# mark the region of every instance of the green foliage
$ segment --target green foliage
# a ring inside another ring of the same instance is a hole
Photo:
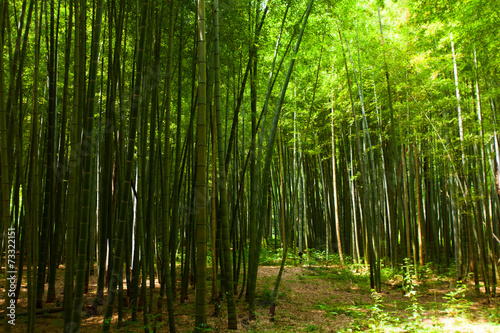
[[[370,279],[368,270],[364,267],[360,267],[353,265],[354,266],[342,267],[309,267],[308,270],[311,273],[301,278],[306,279],[326,279],[332,282],[332,284],[348,284],[350,288],[360,289],[363,290],[369,288],[369,279]]]
[[[369,273],[365,265],[353,265],[352,250],[357,244],[345,244],[343,263],[337,253],[325,252],[325,225],[333,220],[331,156],[338,156],[340,211],[341,235],[347,243],[359,241],[359,252],[365,252],[366,225],[376,219],[368,207],[380,208],[379,228],[371,235],[380,235],[379,254],[400,256],[405,246],[403,221],[411,223],[411,251],[419,250],[414,224],[417,210],[412,204],[419,202],[425,216],[425,242],[430,244],[424,260],[449,261],[450,254],[456,256],[449,268],[437,267],[440,277],[432,281],[436,268],[430,261],[421,267],[405,259],[402,272],[382,267],[382,279],[400,281],[408,301],[406,330],[420,330],[424,312],[418,298],[426,285],[455,275],[469,259],[469,245],[477,246],[462,233],[460,217],[474,220],[470,234],[492,237],[481,245],[480,255],[488,259],[495,243],[483,212],[499,210],[497,201],[488,196],[495,193],[495,148],[500,91],[498,76],[500,64],[499,1],[470,0],[402,1],[316,1],[298,54],[291,53],[304,17],[305,1],[250,1],[228,0],[220,3],[221,26],[220,67],[222,118],[229,118],[222,135],[228,136],[240,91],[242,99],[233,156],[228,166],[227,185],[232,195],[241,189],[242,197],[230,202],[231,242],[248,259],[247,228],[257,222],[240,218],[249,215],[251,194],[245,186],[251,168],[238,159],[248,153],[252,127],[249,83],[242,85],[252,48],[256,47],[254,75],[257,93],[256,108],[261,111],[277,38],[285,10],[290,5],[276,57],[280,68],[269,101],[269,108],[275,111],[287,64],[293,58],[296,63],[281,110],[279,127],[283,161],[285,231],[296,241],[298,232],[302,232],[307,246],[313,247],[299,256],[297,249],[288,249],[288,263],[310,266],[307,275],[298,276],[299,280],[327,279],[332,285],[343,284],[348,288],[368,291]],[[173,247],[179,246],[173,265],[193,254],[193,194],[194,137],[196,113],[196,50],[196,2],[176,0],[173,45],[167,48],[166,2],[155,2],[144,14],[145,24],[141,24],[141,1],[106,2],[103,14],[101,46],[90,43],[97,7],[86,5],[80,49],[76,49],[77,38],[73,33],[65,49],[65,40],[74,29],[69,27],[69,5],[81,2],[61,2],[57,16],[60,24],[50,28],[49,6],[29,23],[20,1],[4,2],[6,36],[3,55],[1,117],[0,132],[8,134],[7,145],[0,150],[9,161],[9,176],[3,186],[11,186],[13,194],[5,214],[6,224],[15,224],[22,231],[19,240],[28,246],[22,220],[50,211],[65,223],[50,228],[63,239],[71,239],[70,230],[80,222],[73,210],[80,186],[95,204],[109,193],[109,213],[92,212],[93,235],[109,237],[100,230],[108,214],[118,221],[119,242],[98,240],[113,247],[98,253],[129,261],[140,246],[131,243],[126,252],[112,246],[138,239],[135,228],[130,228],[131,209],[125,209],[130,190],[129,179],[134,179],[137,222],[150,215],[143,241],[156,246],[150,255],[166,250],[159,233],[160,217],[181,215],[172,226]],[[69,157],[80,160],[84,153],[82,124],[93,124],[94,142],[85,173],[86,181],[103,186],[103,179],[113,179],[108,188],[89,191],[80,182],[82,164],[66,164]],[[60,55],[55,74],[56,128],[49,124],[49,62],[43,60],[35,72],[34,54],[39,50],[41,59],[48,59],[52,37]],[[44,204],[52,195],[27,195],[32,185],[49,184],[43,161],[62,163],[56,191],[62,201]],[[467,285],[461,282],[446,295],[446,314],[463,317],[470,306]],[[371,311],[373,330],[381,330],[385,323],[393,324],[381,294],[371,294],[374,301]],[[387,204],[391,195],[398,204],[404,201],[402,193],[409,195],[410,217],[396,207],[396,231],[390,224]],[[272,248],[270,240],[260,255],[259,265],[280,266],[283,256],[281,249]],[[206,23],[208,83],[214,79],[212,46],[214,29],[209,12]],[[92,85],[99,84],[99,115],[86,116]],[[356,156],[370,152],[366,139],[371,139],[375,168],[367,169]],[[26,37],[26,46],[37,45],[34,21],[41,19],[41,49],[15,45]],[[333,315],[354,316],[351,308],[326,306],[322,309]],[[174,51],[172,82],[167,82],[167,49]],[[270,8],[258,40],[253,36],[267,4]],[[60,142],[61,151],[47,157],[50,141]],[[161,211],[160,207],[174,196],[180,206]],[[167,148],[179,150],[179,161],[168,161]],[[98,58],[98,72],[92,78],[88,60]],[[103,152],[105,134],[112,133],[110,153]],[[277,197],[271,193],[271,219],[276,218]],[[455,82],[451,44],[453,38],[458,76]],[[153,261],[151,272],[141,272],[142,276],[155,275],[160,256]],[[461,91],[461,120],[458,116],[456,90]],[[268,115],[258,129],[268,129],[272,117]],[[112,173],[104,173],[104,161],[114,165]],[[458,136],[458,124],[463,121],[464,141]],[[384,243],[388,234],[397,236],[394,244]],[[370,184],[364,183],[367,171],[374,171]],[[259,298],[264,303],[271,301],[267,290]],[[165,98],[168,85],[173,90],[172,101]],[[211,266],[212,247],[208,248],[206,264]],[[168,125],[172,134],[179,128],[179,136],[166,137]],[[72,253],[56,246],[50,253]],[[140,30],[145,35],[144,48],[139,45]],[[451,244],[464,249],[461,259]],[[158,51],[159,69],[151,66]],[[172,105],[172,112],[166,120],[166,105]],[[249,262],[238,257],[238,269]],[[67,283],[65,295],[71,295],[72,283]],[[108,108],[113,124],[105,124]],[[490,316],[498,321],[499,311],[491,311]],[[76,85],[77,67],[83,76]],[[180,177],[178,184],[163,181]],[[365,131],[355,127],[365,120]],[[302,221],[303,230],[298,229],[296,217]],[[144,52],[144,67],[137,61]],[[140,91],[140,106],[133,98]],[[139,124],[137,137],[131,124]],[[367,115],[363,120],[360,113],[362,105]],[[387,188],[392,176],[395,188]],[[451,251],[442,254],[446,242]],[[143,172],[151,176],[150,181],[142,178]],[[270,223],[271,235],[278,233]],[[82,63],[74,56],[81,52]],[[172,123],[179,114],[180,124]],[[373,189],[367,199],[364,192]],[[18,210],[17,217],[7,215]],[[33,114],[35,104],[40,114]],[[421,170],[419,181],[414,175]]]
[[[469,313],[467,311],[472,303],[473,302],[469,302],[466,298],[466,293],[468,290],[467,284],[462,281],[458,281],[454,290],[452,290],[443,297],[448,300],[447,302],[447,306],[445,310],[446,313],[451,316],[465,316]]]
[[[422,316],[423,310],[418,301],[417,296],[417,290],[418,286],[414,280],[415,270],[414,265],[410,258],[404,258],[404,267],[405,273],[403,281],[403,288],[405,292],[405,296],[409,298],[410,303],[406,310],[411,313],[409,320],[405,327],[410,330],[415,330],[421,327]]]
[[[259,260],[259,264],[263,266],[277,266],[281,264],[282,256],[283,255],[282,251],[276,251],[270,250],[265,247],[262,247]]]
[[[197,327],[196,326],[196,331],[201,332],[215,332],[215,330],[207,324],[202,324]]]
[[[400,318],[396,316],[390,314],[384,305],[384,301],[382,295],[372,290],[372,298],[374,301],[373,305],[369,308],[371,315],[369,319],[370,323],[370,327],[372,332],[386,332],[399,331],[400,323]]]
[[[269,289],[267,289],[258,295],[257,296],[257,300],[260,305],[267,307],[271,305],[273,300],[272,298],[273,290]],[[286,290],[282,291],[279,291],[275,301],[278,305],[277,299],[286,299],[287,295]]]
[[[500,308],[496,307],[492,307],[494,308],[490,308],[487,315],[489,321],[499,324],[500,324]]]
[[[420,281],[424,284],[433,273],[432,263],[431,262],[427,262],[422,266],[418,266],[417,271],[418,276]]]
[[[315,332],[319,331],[320,327],[316,325],[312,324],[308,325],[303,331],[308,332]]]
[[[371,297],[374,301],[374,304],[370,307],[372,321],[371,328],[375,331],[381,330],[381,328],[385,326],[385,324],[389,321],[390,317],[386,310],[384,309],[383,304],[383,299],[381,294],[377,293],[373,290],[372,291]]]
[[[344,315],[351,318],[361,318],[365,316],[366,309],[360,308],[359,306],[351,305],[345,305],[341,304],[337,305],[331,305],[327,304],[317,303],[315,307],[320,310],[324,311],[330,316]]]
[[[324,250],[318,250],[311,248],[306,251],[303,255],[303,261],[311,266],[341,266],[342,264],[340,257],[338,253],[328,253]],[[348,255],[344,255],[344,264],[349,265],[353,263],[352,257]]]

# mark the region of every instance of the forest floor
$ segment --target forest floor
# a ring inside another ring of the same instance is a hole
[[[419,280],[412,282],[414,292],[409,295],[402,288],[402,276],[384,270],[382,292],[378,294],[371,293],[368,273],[363,266],[324,266],[297,265],[285,267],[278,295],[275,319],[271,322],[269,316],[270,296],[280,267],[274,266],[263,266],[259,268],[256,319],[248,322],[247,303],[242,299],[237,301],[238,331],[245,332],[355,332],[369,331],[374,332],[500,332],[500,287],[497,291],[497,296],[488,300],[484,293],[477,297],[473,285],[469,282],[457,288],[451,273],[437,275],[429,269]],[[84,316],[81,332],[99,332],[103,318],[104,305],[97,308],[97,313],[90,314],[91,303],[95,297],[96,276],[91,276],[89,288],[91,292],[85,295]],[[192,332],[194,325],[194,289],[190,286],[188,301],[181,305],[177,299],[175,306],[176,327],[179,332]],[[42,313],[36,316],[35,332],[48,333],[63,331],[63,312]],[[112,328],[113,332],[143,332],[142,313],[137,314],[141,323],[130,323],[131,309],[126,307],[123,323],[118,326],[115,306]],[[213,316],[215,304],[209,303],[207,309],[210,332],[227,332],[226,325],[227,316],[225,304],[221,304],[221,316]],[[16,310],[17,316],[13,332],[23,333],[27,331],[27,317],[23,314],[27,308],[26,284],[24,283]],[[45,305],[45,309],[54,308],[62,303],[64,269],[59,269],[57,275],[58,298],[56,303]],[[157,322],[157,332],[169,332],[166,314],[161,322]],[[2,296],[0,303],[2,310],[4,301]]]

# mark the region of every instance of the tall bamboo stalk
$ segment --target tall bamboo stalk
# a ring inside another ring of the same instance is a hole
[[[126,222],[130,197],[130,191],[136,136],[137,126],[137,122],[141,93],[144,50],[147,19],[148,8],[149,4],[148,0],[144,0],[142,4],[140,27],[140,36],[136,69],[135,74],[136,75],[130,114],[129,136],[128,143],[125,170],[122,187],[120,191],[121,198],[120,203],[116,234],[115,247],[115,252],[113,260],[113,267],[109,290],[102,329],[103,332],[109,332],[111,324],[111,317],[113,312],[114,300],[116,296],[116,291],[121,274],[123,265],[123,254]]]
[[[207,162],[207,152],[206,97],[206,82],[207,78],[206,69],[206,53],[205,30],[205,0],[198,0],[198,109],[196,137],[196,190],[195,194],[196,206],[196,288],[195,331],[202,332],[206,327],[206,269],[207,243],[207,220],[206,176]]]

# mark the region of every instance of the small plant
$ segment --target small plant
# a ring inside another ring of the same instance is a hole
[[[133,321],[127,320],[124,322],[122,322],[123,328],[125,330],[120,332],[129,333],[134,332],[139,324],[137,321]]]
[[[308,325],[304,330],[304,331],[309,332],[316,332],[320,330],[320,327],[316,325],[312,324]]]
[[[418,302],[417,297],[417,289],[418,285],[414,282],[413,278],[415,271],[414,266],[409,258],[404,258],[404,269],[403,288],[405,292],[405,296],[409,298],[411,304],[405,309],[411,312],[411,316],[409,317],[409,321],[405,327],[409,331],[414,331],[421,328],[422,320],[422,314],[423,310]]]
[[[489,321],[496,323],[500,323],[500,309],[496,308],[493,308],[489,309],[487,317],[488,317]]]
[[[381,294],[377,293],[372,289],[371,297],[374,301],[374,304],[369,308],[371,312],[370,325],[371,331],[376,332],[388,332],[399,331],[399,318],[391,316],[387,310],[384,305],[384,300]]]
[[[371,298],[375,301],[371,308],[371,310],[373,325],[369,325],[375,330],[382,327],[389,321],[390,317],[388,313],[384,309],[383,304],[383,300],[382,295],[376,292],[372,288]]]
[[[339,331],[340,333],[357,332],[362,332],[366,331],[367,328],[363,321],[364,320],[356,319],[349,325],[349,327]]]
[[[410,298],[415,295],[416,291],[416,285],[413,278],[414,276],[414,267],[412,264],[411,259],[407,258],[404,259],[403,272],[404,270],[403,277],[403,289],[405,292],[405,296],[410,297]]]
[[[465,295],[468,289],[466,284],[461,281],[458,281],[455,289],[447,293],[444,298],[448,300],[447,305],[446,313],[452,316],[461,316],[466,314],[466,311],[472,303],[468,301],[465,297]]]
[[[217,332],[218,332],[222,331],[225,326],[225,323],[222,317],[223,316],[217,316],[214,322],[212,322],[212,327],[213,325],[212,331]]]
[[[196,328],[198,329],[195,329],[199,332],[213,332],[214,330],[207,324],[203,324]]]
[[[418,272],[419,279],[422,283],[426,284],[425,283],[433,273],[432,265],[434,265],[430,262],[428,262],[421,266],[419,267]]]
[[[260,265],[265,266],[275,266],[280,264],[281,262],[282,256],[282,252],[279,251],[277,252],[270,250],[266,249],[268,248],[263,247],[260,254],[260,259],[259,261]]]

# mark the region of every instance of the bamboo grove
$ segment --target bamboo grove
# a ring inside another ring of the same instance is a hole
[[[8,303],[7,259],[9,230],[15,230],[17,280],[15,298],[28,298],[28,332],[35,331],[37,309],[61,302],[66,332],[80,332],[85,294],[96,292],[91,308],[105,307],[102,331],[107,332],[123,319],[126,305],[132,312],[132,320],[142,321],[147,332],[164,319],[172,333],[176,331],[175,305],[186,302],[190,288],[196,288],[195,326],[200,332],[206,327],[207,307],[227,303],[228,329],[238,329],[235,301],[247,300],[249,318],[254,319],[259,256],[263,248],[283,251],[283,263],[272,298],[274,302],[288,253],[307,256],[313,249],[341,261],[367,264],[370,270],[371,288],[381,291],[381,266],[399,267],[406,262],[419,266],[431,263],[456,267],[457,279],[473,278],[478,292],[493,295],[497,288],[500,233],[500,155],[497,130],[497,108],[500,104],[499,71],[499,4],[495,1],[356,1],[214,0],[210,1],[98,0],[1,0],[0,5],[0,116],[2,259],[5,310]],[[56,277],[64,280],[64,293],[56,289]],[[97,275],[97,286],[89,285],[90,275]],[[10,329],[4,312],[5,331]]]

